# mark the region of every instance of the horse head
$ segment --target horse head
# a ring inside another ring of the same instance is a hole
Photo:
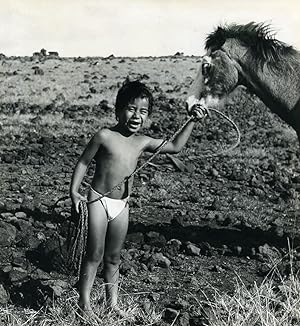
[[[208,107],[213,107],[218,105],[220,99],[227,95],[241,83],[241,74],[239,73],[241,69],[236,61],[231,58],[224,50],[217,50],[213,51],[209,51],[200,59],[200,66],[196,76],[189,90],[187,101],[188,112],[194,104],[195,100],[199,100]]]
[[[220,27],[207,36],[205,47],[207,51],[206,55],[201,58],[200,67],[196,77],[188,93],[187,106],[189,112],[197,99],[209,108],[219,104],[219,100],[223,98],[234,90],[238,85],[243,84],[261,99],[265,104],[268,107],[288,123],[293,126],[294,117],[289,113],[297,107],[300,113],[299,91],[300,83],[299,75],[300,69],[300,59],[298,51],[275,38],[269,25],[251,22],[244,25],[231,24],[226,26]]]

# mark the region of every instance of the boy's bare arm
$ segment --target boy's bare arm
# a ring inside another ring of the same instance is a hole
[[[102,142],[103,135],[103,131],[98,131],[90,141],[86,147],[84,151],[80,157],[73,172],[70,189],[70,194],[73,201],[76,206],[75,199],[81,199],[82,201],[83,197],[78,192],[81,183],[83,179],[86,172],[88,166],[96,154]]]
[[[186,143],[193,129],[195,122],[196,121],[201,119],[207,115],[206,109],[202,107],[198,106],[195,106],[192,110],[192,114],[195,118],[188,123],[172,142],[168,142],[163,148],[160,153],[176,154],[180,152],[182,150]],[[145,151],[152,152],[152,153],[156,151],[161,144],[162,144],[164,140],[162,139],[156,139],[149,137],[148,136],[148,141],[144,149]]]

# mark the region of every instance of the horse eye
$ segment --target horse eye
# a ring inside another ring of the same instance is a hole
[[[206,62],[202,64],[202,73],[205,77],[206,76],[209,74],[211,66],[209,63]]]

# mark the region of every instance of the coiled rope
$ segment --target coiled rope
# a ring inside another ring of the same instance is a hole
[[[194,118],[194,116],[190,116],[188,120],[167,140],[165,140],[158,146],[156,150],[144,163],[111,189],[95,199],[88,201],[80,201],[79,206],[79,216],[77,225],[71,230],[69,229],[67,240],[69,247],[69,266],[74,266],[77,272],[77,278],[79,276],[83,258],[86,252],[86,245],[88,233],[88,210],[87,205],[93,203],[110,194],[135,175],[147,165],[160,153],[167,143],[172,142],[180,133]],[[238,146],[240,142],[241,136],[240,131],[235,122],[222,112],[213,108],[207,109],[210,116],[210,110],[220,115],[233,126],[237,134],[237,139],[233,145],[223,150],[215,153],[199,156],[202,158],[213,157],[225,154]],[[55,205],[61,200],[69,198],[67,195],[57,201]]]
[[[82,264],[82,260],[86,253],[86,246],[88,235],[88,211],[87,204],[83,201],[79,201],[79,213],[78,219],[76,224],[73,228],[70,222],[69,227],[67,238],[67,247],[68,255],[67,266],[72,269],[74,268],[76,272],[77,279],[79,279],[80,272]]]

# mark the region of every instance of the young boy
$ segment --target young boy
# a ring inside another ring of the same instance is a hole
[[[88,196],[88,201],[94,201],[88,205],[88,239],[86,256],[83,263],[79,283],[79,306],[84,314],[93,316],[90,303],[90,294],[99,263],[103,260],[104,264],[103,270],[106,287],[107,306],[121,313],[117,303],[120,256],[120,252],[124,242],[128,226],[128,202],[133,182],[133,178],[126,179],[136,168],[139,156],[144,152],[154,153],[164,140],[137,134],[140,130],[151,113],[153,104],[153,97],[148,88],[142,82],[134,81],[123,85],[118,92],[116,100],[116,118],[118,122],[114,127],[101,129],[91,139],[78,161],[73,173],[70,190],[72,201],[77,211],[79,202],[86,199],[77,192],[90,162],[95,158],[96,164],[95,171]],[[206,116],[206,109],[197,105],[193,109],[194,120],[189,122],[173,141],[166,144],[160,153],[178,153],[186,143],[192,131],[195,121]],[[99,198],[104,194],[120,183],[123,180],[127,180],[107,196]]]

